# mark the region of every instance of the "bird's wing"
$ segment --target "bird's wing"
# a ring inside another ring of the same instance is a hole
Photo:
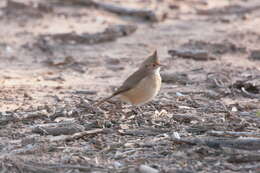
[[[122,93],[123,92],[127,91],[135,87],[142,79],[146,77],[148,73],[147,74],[147,70],[144,69],[140,69],[138,70],[128,77],[124,82],[117,90],[117,91],[113,93],[114,96]]]
[[[144,78],[148,75],[148,74],[147,70],[142,68],[138,70],[128,77],[125,81],[112,95],[108,97],[103,99],[94,105],[98,106],[102,104],[104,102],[119,94],[120,94],[133,88]]]

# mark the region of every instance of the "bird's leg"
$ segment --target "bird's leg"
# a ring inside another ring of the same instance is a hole
[[[133,106],[133,110],[136,114],[135,118],[134,119],[135,123],[137,126],[141,126],[141,124],[145,123],[143,122],[143,118],[144,116],[143,111],[140,106],[134,105]]]
[[[117,113],[123,114],[124,112],[123,113],[124,106],[123,108],[123,103],[119,101],[118,101],[114,102],[114,104],[115,108],[114,106],[114,112],[119,112]]]
[[[143,111],[140,106],[136,106],[137,109],[139,114],[143,115]]]
[[[142,110],[140,106],[134,105],[132,105],[132,108],[134,109],[132,109],[134,112],[135,113],[138,115],[144,116],[142,115],[144,115]]]
[[[152,107],[153,111],[156,111],[157,109],[152,102],[150,105]]]

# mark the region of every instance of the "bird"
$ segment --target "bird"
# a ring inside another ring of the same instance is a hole
[[[108,97],[105,98],[101,100],[96,103],[96,107],[116,96],[120,96],[119,97],[122,101],[130,104],[134,106],[140,106],[152,100],[158,93],[161,87],[162,80],[160,74],[160,68],[165,65],[162,65],[159,61],[159,59],[157,54],[157,50],[154,50],[141,64],[139,68],[125,80],[121,86],[113,93]]]

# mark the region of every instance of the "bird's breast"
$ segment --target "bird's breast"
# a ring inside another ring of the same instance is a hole
[[[134,105],[140,105],[145,103],[149,101],[157,95],[160,89],[161,85],[161,77],[159,73],[155,73],[153,74],[148,76],[143,79],[133,88],[121,94],[121,99]]]

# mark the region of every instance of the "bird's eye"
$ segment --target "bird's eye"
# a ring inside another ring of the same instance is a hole
[[[153,67],[156,67],[156,64],[152,64]]]

